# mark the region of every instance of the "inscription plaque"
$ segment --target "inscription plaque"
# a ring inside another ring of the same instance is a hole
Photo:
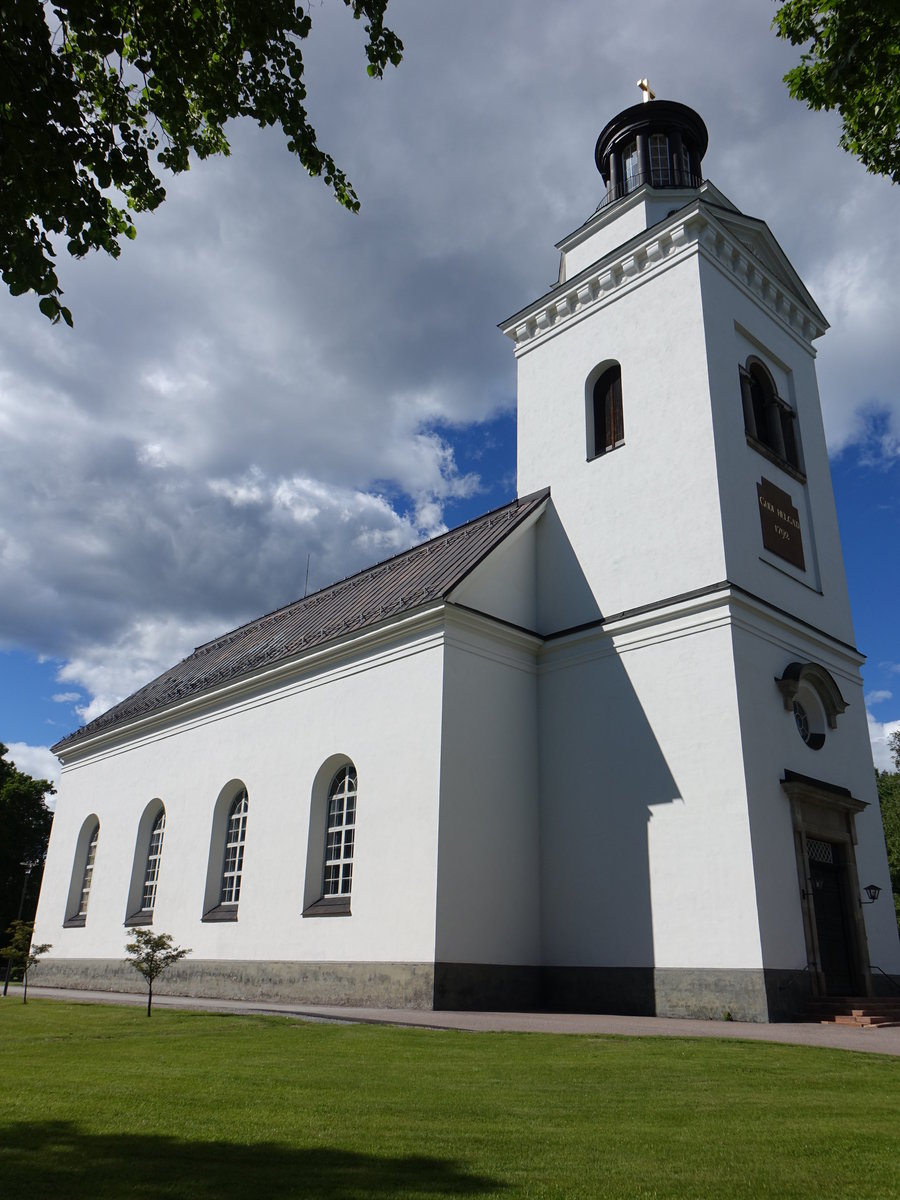
[[[763,545],[768,550],[805,572],[805,562],[802,543],[802,537],[798,511],[793,505],[791,496],[763,476],[757,487]]]

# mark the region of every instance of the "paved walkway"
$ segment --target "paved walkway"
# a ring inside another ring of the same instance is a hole
[[[280,1015],[302,1020],[404,1026],[484,1032],[489,1031],[638,1036],[719,1037],[854,1050],[900,1056],[900,1028],[868,1029],[810,1023],[765,1024],[672,1018],[533,1012],[473,1012],[379,1009],[291,1004],[155,995],[153,1005],[159,1008]],[[36,987],[28,988],[35,997],[82,1002],[145,1006],[146,994]],[[8,999],[19,993],[15,988]]]

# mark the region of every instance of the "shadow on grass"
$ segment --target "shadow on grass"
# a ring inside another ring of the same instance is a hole
[[[499,1181],[469,1173],[460,1163],[423,1156],[392,1158],[327,1148],[296,1148],[275,1143],[238,1144],[221,1142],[185,1141],[158,1135],[88,1133],[71,1122],[26,1122],[0,1127],[0,1178],[4,1195],[22,1195],[34,1200],[78,1200],[188,1198],[194,1200],[283,1200],[312,1197],[316,1200],[380,1200],[384,1197],[482,1196],[496,1193],[506,1186]]]

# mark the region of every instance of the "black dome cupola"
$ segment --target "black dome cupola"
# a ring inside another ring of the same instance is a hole
[[[595,162],[607,188],[606,204],[611,203],[646,184],[654,188],[697,188],[702,182],[701,164],[708,145],[708,133],[702,118],[690,107],[674,101],[652,100],[628,107],[612,119],[599,135],[595,150]]]

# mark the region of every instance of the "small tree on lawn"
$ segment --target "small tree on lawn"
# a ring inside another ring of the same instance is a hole
[[[133,940],[126,944],[127,961],[147,980],[148,992],[147,1017],[151,1015],[153,984],[156,978],[165,970],[190,953],[190,949],[173,946],[171,935],[164,933],[154,935],[150,930],[139,929],[134,932]]]
[[[40,958],[52,948],[52,944],[33,944],[32,939],[34,923],[16,919],[9,927],[7,931],[12,937],[9,945],[0,950],[0,956],[9,960],[14,968],[22,969],[23,974],[23,1003],[27,1003],[27,987],[28,973],[38,962]]]

